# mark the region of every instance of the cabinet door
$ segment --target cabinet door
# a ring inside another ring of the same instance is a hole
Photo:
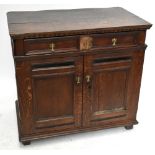
[[[45,130],[55,131],[71,129],[77,127],[81,125],[82,90],[82,82],[83,62],[81,57],[72,57],[68,58],[55,58],[47,60],[39,60],[31,62],[32,70],[32,74],[33,108],[33,115],[34,131],[47,131]]]
[[[83,110],[84,108],[83,115],[84,122],[83,125],[85,126],[89,126],[94,125],[94,126],[107,124],[106,123],[106,122],[124,119],[126,119],[128,106],[127,108],[127,97],[129,82],[131,75],[131,70],[132,58],[130,54],[118,54],[115,53],[111,54],[103,54],[89,55],[85,57],[84,80],[84,91]]]

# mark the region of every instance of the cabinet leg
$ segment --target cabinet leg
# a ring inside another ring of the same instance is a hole
[[[133,129],[133,125],[129,125],[125,126],[125,129],[128,130]]]
[[[22,144],[25,145],[30,145],[31,143],[31,141],[23,141]]]

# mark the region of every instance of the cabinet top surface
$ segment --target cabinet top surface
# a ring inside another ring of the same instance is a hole
[[[57,36],[58,35],[62,33],[65,35],[66,32],[76,32],[76,35],[77,34],[83,31],[91,31],[93,30],[97,32],[97,30],[108,32],[110,32],[120,30],[124,30],[124,31],[128,30],[143,29],[147,29],[151,27],[150,23],[133,14],[122,8],[118,7],[114,7],[112,8],[98,8],[84,9],[62,10],[54,10],[36,11],[8,12],[7,15],[8,20],[9,32],[12,37],[20,37],[18,36],[26,37],[38,34],[51,34],[57,32]]]

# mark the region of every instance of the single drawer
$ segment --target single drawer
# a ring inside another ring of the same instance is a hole
[[[92,36],[93,40],[92,38],[92,44],[93,48],[102,48],[106,47],[104,48],[112,47],[127,46],[134,45],[138,44],[138,32],[123,32],[119,33],[113,33],[97,34]]]
[[[76,37],[71,36],[67,37],[60,37],[46,38],[30,39],[25,39],[24,42],[24,49],[25,55],[42,54],[46,54],[50,53],[61,52],[74,51],[78,50],[78,38]]]

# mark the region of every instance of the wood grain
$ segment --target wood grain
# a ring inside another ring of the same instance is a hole
[[[131,13],[124,9],[119,7],[114,7],[112,8],[99,8],[85,9],[63,10],[56,10],[34,11],[12,12],[8,12],[7,16],[8,18],[9,30],[10,34],[12,37],[19,36],[32,36],[32,34],[36,34],[37,36],[40,34],[47,34],[47,33],[51,34],[57,32],[57,36],[59,33],[70,32],[72,31],[77,32],[91,30],[99,30],[104,29],[109,31],[116,28],[125,30],[130,29],[141,28],[146,29],[152,26],[149,22],[148,22]]]
[[[19,139],[24,145],[30,144],[32,140],[74,133],[97,130],[107,128],[123,126],[127,129],[132,129],[134,124],[138,123],[136,119],[143,64],[145,50],[147,46],[145,44],[146,29],[150,28],[151,24],[129,12],[122,8],[93,9],[59,10],[20,12],[8,12],[8,20],[9,30],[12,42],[13,56],[15,63],[16,78],[17,84],[18,100],[16,103]],[[54,49],[51,53],[51,43],[55,44]]]

